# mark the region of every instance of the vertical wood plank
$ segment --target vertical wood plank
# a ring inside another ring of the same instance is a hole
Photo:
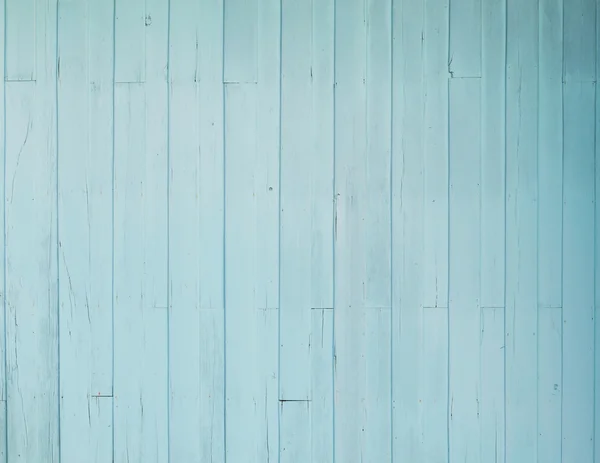
[[[5,92],[5,84],[4,80],[0,86],[0,104],[3,109],[0,113],[0,146],[2,146],[2,163],[0,181],[3,201],[0,207],[3,222],[0,240],[1,249],[0,254],[2,260],[0,274],[2,283],[1,296],[0,298],[2,305],[0,317],[0,428],[5,431],[0,433],[0,460],[8,460],[7,453],[7,411],[6,407],[7,401],[7,385],[8,381],[6,366],[8,355],[6,316],[7,314],[6,281],[6,188],[6,131]],[[5,31],[6,27],[5,14],[5,0],[0,1],[0,65],[5,66],[6,54],[6,39]]]
[[[312,5],[308,2],[302,3],[293,1],[282,1],[281,154],[280,256],[280,400],[310,400],[310,380],[311,276],[312,253],[306,251],[311,248],[313,232],[311,216],[313,199],[311,189],[313,167],[317,167],[312,158],[313,128],[309,123],[313,118],[312,83]],[[289,405],[290,412],[284,414],[286,406],[282,403],[281,412],[282,432],[291,426],[284,421],[299,419],[307,411],[307,407]],[[309,425],[307,413],[304,422],[295,421],[301,429]],[[298,432],[297,438],[309,436],[308,430]],[[311,450],[306,441],[303,445],[293,444]],[[286,446],[282,440],[282,455]]]
[[[539,277],[539,308],[560,308],[562,303],[562,201],[562,148],[563,144],[562,131],[562,67],[563,63],[562,42],[563,0],[540,0],[540,17],[539,122],[539,263],[538,267]]]
[[[470,77],[481,77],[482,69],[482,0],[450,0],[449,5],[450,43],[448,61],[448,70],[453,78]]]
[[[537,395],[538,393],[538,461],[558,463],[562,462],[561,450],[562,446],[562,378],[561,359],[562,353],[561,349],[562,339],[562,309],[558,307],[540,308],[539,319],[539,354]]]
[[[333,348],[333,310],[329,309],[311,310],[312,318],[311,341],[311,404],[310,423],[311,461],[315,463],[323,461],[334,462],[334,431],[333,427],[334,411],[333,369],[334,365]]]
[[[563,159],[562,101],[563,35],[563,0],[541,0],[539,6],[540,11],[539,20],[539,117],[538,178],[539,182],[538,215],[538,308],[539,312],[538,329],[538,436],[537,441],[538,461],[560,462],[562,442],[562,314],[562,269],[563,177],[562,167]]]
[[[115,83],[143,83],[146,79],[146,57],[148,52],[152,53],[151,45],[147,43],[146,28],[157,26],[153,24],[152,12],[148,8],[150,2],[143,0],[115,0],[115,41],[119,45],[115,47]]]
[[[449,166],[450,190],[449,205],[450,217],[449,270],[450,274],[449,295],[449,392],[450,396],[449,443],[451,460],[471,462],[479,461],[479,450],[481,431],[479,419],[480,396],[481,390],[480,353],[480,258],[481,234],[480,227],[481,205],[481,83],[480,79],[449,79],[449,86],[449,132]]]
[[[482,308],[481,315],[481,343],[480,352],[481,390],[479,407],[480,411],[481,444],[480,449],[479,461],[489,461],[500,462],[504,461],[505,450],[504,409],[504,308]]]
[[[596,14],[597,2],[593,0],[565,0],[563,10],[564,29],[563,40],[564,59],[563,66],[563,82],[596,82]]]
[[[594,452],[595,458],[600,456],[600,399],[600,357],[600,247],[598,235],[600,231],[600,127],[598,115],[600,112],[600,92],[596,91],[595,96],[595,107],[596,109],[595,124],[596,129],[595,136],[595,219],[594,232],[595,240],[594,244],[595,248],[595,264],[594,268],[595,284],[595,298],[594,321],[595,347],[594,345],[595,366],[594,370],[595,374],[595,387],[594,391],[595,395],[594,426],[595,431],[594,440]],[[600,18],[597,14],[596,33],[596,42],[597,50],[600,50]],[[600,60],[596,58],[596,75],[600,75]]]
[[[593,461],[594,412],[590,406],[594,401],[594,324],[594,256],[592,251],[596,239],[594,235],[594,222],[595,110],[595,82],[570,82],[564,84],[564,183],[563,202],[564,206],[563,227],[563,324],[562,447],[562,461]]]
[[[115,268],[114,335],[115,339],[114,422],[115,462],[125,462],[129,459],[147,460],[154,457],[164,461],[168,458],[168,267],[168,194],[167,187],[168,165],[168,89],[163,75],[167,64],[167,31],[168,5],[165,0],[146,1],[146,11],[152,15],[152,26],[147,29],[146,83],[117,83],[115,91],[115,223]],[[119,48],[122,37],[117,34],[115,48]]]
[[[312,76],[312,128],[313,138],[310,148],[312,177],[310,188],[312,197],[311,208],[311,291],[311,308],[333,308],[333,242],[334,220],[333,212],[334,202],[333,180],[334,170],[334,0],[323,0],[318,2],[313,2],[312,15],[312,62],[311,66]]]
[[[59,212],[58,219],[59,241],[59,287],[61,344],[60,349],[61,381],[61,458],[63,462],[86,460],[92,462],[112,462],[112,450],[112,257],[112,108],[113,12],[112,3],[102,5],[79,0],[59,4],[59,57],[61,68],[58,84],[58,178]]]
[[[259,0],[230,0],[225,2],[224,13],[224,74],[223,78],[225,83],[256,83],[258,78],[258,58],[259,48],[262,43],[259,36]]]
[[[448,304],[448,69],[446,61],[446,54],[448,47],[448,33],[447,0],[424,0],[424,32],[426,39],[423,45],[422,83],[423,101],[423,160],[424,164],[423,185],[424,240],[422,273],[423,283],[423,307],[447,308]],[[431,443],[438,442],[442,435],[437,435]],[[440,443],[439,452],[444,447]]]
[[[480,242],[481,326],[480,368],[481,386],[479,409],[481,440],[480,461],[504,461],[505,445],[504,387],[505,373],[504,369],[505,245],[505,108],[506,8],[506,0],[494,0],[482,2],[482,68],[481,91],[481,208],[480,212],[481,228]]]
[[[394,461],[446,461],[448,452],[447,429],[447,368],[448,350],[447,337],[440,338],[438,333],[447,332],[448,217],[447,126],[448,93],[446,56],[439,57],[448,50],[446,14],[439,4],[403,1],[395,4],[393,15],[394,40],[393,57],[393,87],[392,220],[392,299],[393,303],[392,334],[392,376],[393,392],[392,422],[393,430],[392,453]],[[424,29],[429,40],[422,42]],[[441,130],[434,134],[434,128]]]
[[[218,0],[197,4],[191,9],[188,1],[171,1],[171,16],[170,89],[171,93],[170,124],[170,214],[169,233],[170,315],[170,438],[171,461],[224,461],[224,412],[223,239],[223,165],[222,2]],[[206,52],[200,53],[199,43]]]
[[[339,461],[351,460],[359,455],[367,461],[389,461],[391,447],[390,424],[390,338],[389,334],[390,296],[389,227],[378,224],[389,223],[389,128],[390,114],[389,99],[390,13],[389,6],[356,0],[336,9],[336,65],[335,136],[336,156],[335,173],[336,211],[335,234],[335,392],[336,396],[335,423],[335,455]],[[375,340],[372,332],[382,333]],[[378,104],[378,112],[373,111]],[[371,376],[372,369],[377,372]]]
[[[280,459],[281,463],[294,463],[300,461],[310,462],[312,457],[310,420],[312,405],[310,400],[285,400],[280,402]]]
[[[225,170],[226,174],[225,191],[225,268],[226,302],[225,322],[226,326],[226,457],[228,461],[242,460],[257,463],[277,456],[279,450],[277,438],[279,405],[278,397],[277,344],[277,308],[269,305],[278,303],[269,280],[265,278],[265,263],[260,244],[263,239],[270,239],[270,247],[276,248],[277,223],[273,227],[271,218],[262,212],[267,208],[264,203],[269,200],[263,192],[277,195],[277,178],[270,178],[273,190],[258,176],[259,169],[274,174],[265,157],[258,154],[258,89],[256,84],[227,84],[225,95]],[[277,217],[277,210],[272,208],[269,215]],[[262,345],[267,355],[263,355]]]
[[[8,81],[36,81],[36,73],[37,59],[42,57],[37,55],[44,52],[36,48],[40,40],[45,41],[46,34],[54,35],[52,29],[46,24],[42,24],[44,20],[44,5],[36,0],[6,0],[3,5],[5,14],[5,47],[6,54],[5,73],[4,78]]]
[[[505,190],[505,89],[504,66],[506,54],[505,32],[506,24],[506,0],[491,0],[483,2],[482,27],[482,71],[481,90],[482,94],[481,109],[482,114],[481,205],[481,306],[487,308],[504,308],[505,236],[505,213],[504,208]]]
[[[40,461],[59,458],[58,328],[57,271],[56,150],[56,80],[57,76],[56,35],[56,1],[38,0],[36,4],[36,29],[45,32],[36,34],[34,47],[36,76],[36,82],[12,82],[6,84],[6,177],[9,183],[6,187],[6,285],[7,353],[7,397],[8,417],[7,428],[9,459],[16,461]]]
[[[506,461],[520,460],[537,461],[537,372],[538,350],[537,327],[538,321],[537,274],[538,250],[537,236],[538,228],[537,212],[538,186],[537,182],[538,124],[538,2],[523,2],[507,0],[507,29],[506,160],[506,342],[505,349],[506,385]]]

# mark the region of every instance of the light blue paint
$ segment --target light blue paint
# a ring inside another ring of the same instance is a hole
[[[0,461],[13,462],[332,462],[544,462],[600,462],[600,349],[596,313],[600,305],[599,199],[597,61],[600,38],[595,0],[343,0],[300,2],[289,0],[114,0],[2,0],[0,46],[5,82],[1,89],[3,165],[3,315],[0,320]]]

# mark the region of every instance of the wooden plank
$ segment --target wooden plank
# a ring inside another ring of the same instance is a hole
[[[392,103],[393,107],[392,194],[392,302],[392,401],[392,456],[394,461],[446,461],[448,452],[447,411],[447,367],[448,351],[447,336],[434,338],[430,333],[447,333],[447,287],[448,277],[447,246],[448,220],[447,123],[448,93],[446,56],[442,58],[443,67],[439,63],[440,49],[447,50],[447,23],[444,10],[438,4],[406,1],[393,10],[393,26],[394,30]],[[429,34],[431,43],[422,43],[422,30]],[[433,127],[442,131],[433,134]]]
[[[563,81],[568,82],[596,82],[596,16],[597,2],[593,0],[566,0],[563,9],[564,32],[563,37],[564,62],[563,67]]]
[[[311,351],[311,402],[310,427],[311,461],[315,463],[323,461],[334,461],[334,400],[333,377],[334,367],[333,344],[333,310],[329,309],[312,310]]]
[[[121,84],[116,86],[115,131],[115,251],[115,296],[114,307],[115,367],[114,392],[115,396],[114,429],[115,461],[124,462],[131,458],[141,460],[152,458],[167,459],[168,396],[167,391],[167,306],[167,130],[166,85],[146,84]]]
[[[563,63],[562,50],[562,42],[563,0],[541,0],[540,5],[540,41],[539,102],[539,239],[539,308],[561,307],[562,303],[562,158],[562,67]]]
[[[2,312],[0,315],[0,428],[6,432],[0,432],[0,461],[8,461],[7,448],[7,390],[8,380],[6,367],[8,356],[6,316],[7,312],[6,283],[6,218],[5,214],[6,202],[6,165],[3,161],[3,164],[0,170],[1,175],[0,186],[3,192],[3,200],[0,206],[0,211],[3,220],[2,233],[0,240],[1,249],[0,254],[2,261],[0,273],[2,280],[2,286],[0,298],[2,305]],[[6,40],[5,4],[1,1],[0,6],[0,65],[5,66],[6,50],[5,46]],[[0,123],[4,130],[0,130],[0,143],[3,147],[2,154],[5,162],[7,160],[6,153],[6,131],[5,110],[0,113]],[[0,85],[0,104],[5,109],[5,84]]]
[[[228,461],[263,462],[278,455],[277,431],[278,427],[278,350],[277,307],[264,307],[269,304],[276,304],[277,298],[266,272],[261,240],[269,239],[273,248],[276,242],[277,224],[272,225],[272,217],[260,215],[268,209],[266,194],[276,191],[277,178],[272,190],[257,178],[259,170],[273,172],[264,156],[258,155],[258,90],[256,84],[227,84],[225,96],[225,199],[225,269],[226,299],[225,323],[226,393],[226,457]],[[277,209],[270,208],[270,215],[277,217]]]
[[[422,73],[423,111],[422,115],[423,133],[423,160],[425,168],[423,176],[423,228],[424,238],[422,271],[423,285],[423,307],[448,308],[448,81],[448,70],[446,62],[446,52],[448,48],[448,19],[446,9],[449,1],[431,0],[424,0],[424,29],[427,39],[422,45],[423,69]],[[400,142],[402,135],[395,138],[395,143]],[[436,439],[443,437],[439,434]]]
[[[56,53],[56,2],[39,1],[36,5],[36,26],[51,33],[35,35],[36,82],[12,82],[6,84],[6,178],[8,183],[5,188],[6,260],[6,344],[10,347],[7,352],[7,446],[11,461],[29,461],[58,460],[59,449],[58,306],[57,281],[57,192],[56,97],[57,60]]]
[[[333,206],[334,192],[333,188],[334,160],[334,0],[322,0],[313,3],[312,16],[312,62],[311,66],[312,76],[312,126],[313,140],[310,148],[312,164],[311,169],[312,175],[311,188],[312,199],[311,208],[312,233],[311,242],[311,308],[333,308],[333,241],[334,223]]]
[[[481,189],[481,306],[488,308],[504,308],[505,289],[504,284],[505,260],[505,212],[504,208],[505,194],[505,76],[504,69],[506,53],[505,32],[506,25],[505,0],[492,0],[483,2],[482,21],[482,33],[481,128],[482,132]]]
[[[61,71],[58,83],[58,173],[59,287],[61,344],[60,348],[61,382],[61,460],[66,461],[112,462],[112,456],[112,285],[112,106],[113,4],[95,5],[78,0],[61,4],[59,12],[59,55]]]
[[[537,453],[537,376],[538,343],[537,334],[538,307],[537,274],[538,250],[537,233],[538,229],[537,176],[538,128],[538,4],[511,0],[507,0],[507,29],[506,160],[506,331],[505,361],[506,369],[506,461],[535,461]]]
[[[504,0],[482,2],[482,58],[481,101],[481,194],[480,219],[481,225],[480,244],[480,289],[481,321],[480,362],[481,388],[479,396],[480,449],[478,461],[504,461],[505,449],[504,382],[505,378],[504,359],[504,343],[505,287],[504,283],[505,261],[505,81],[504,69],[506,54],[505,32],[506,28],[506,6]]]
[[[142,83],[146,81],[146,63],[147,51],[150,46],[146,39],[146,28],[152,26],[152,15],[146,0],[115,0],[115,41],[119,45],[115,47],[115,83]]]
[[[313,160],[312,150],[313,138],[312,127],[307,123],[313,116],[312,85],[312,25],[313,13],[311,2],[282,1],[281,126],[280,258],[280,387],[279,400],[309,400],[311,379],[310,370],[311,290],[311,253],[306,251],[312,248],[312,210],[313,198],[311,193],[312,171],[318,167]],[[284,402],[281,409],[281,420],[282,432],[292,426],[285,421],[306,418],[304,424],[309,425],[308,408],[290,405],[290,412],[284,414],[286,407]],[[289,445],[310,450],[308,440],[303,446],[293,441]],[[298,458],[293,451],[286,458]],[[306,433],[300,433],[297,438],[307,437]],[[282,458],[285,446],[282,435]],[[293,432],[287,437],[292,438]]]
[[[280,455],[279,460],[283,463],[294,463],[300,461],[311,462],[311,431],[310,426],[312,405],[310,400],[285,400],[280,402]]]
[[[504,402],[504,308],[483,308],[481,312],[481,339],[480,356],[481,390],[479,407],[480,427],[480,437],[481,441],[479,461],[503,462],[505,453]]]
[[[567,82],[564,87],[564,183],[563,202],[564,206],[563,227],[563,322],[562,449],[562,461],[592,461],[594,453],[594,411],[590,406],[594,401],[594,297],[594,256],[592,252],[596,238],[594,234],[595,166],[595,82]]]
[[[216,51],[222,48],[222,5],[219,1],[197,4],[192,11],[188,1],[171,1],[171,35],[170,165],[169,217],[170,331],[170,461],[224,461],[224,400],[223,249],[223,121],[222,54]],[[197,43],[201,43],[211,53],[199,53]]]
[[[450,460],[473,462],[480,461],[479,451],[481,432],[479,419],[481,386],[480,357],[480,292],[481,288],[480,259],[481,233],[480,227],[481,139],[481,79],[450,79],[449,84],[449,119],[449,176],[450,180],[449,215],[449,254],[450,258],[449,267],[450,278],[449,289],[449,388],[450,401],[449,438]]]
[[[451,0],[449,4],[450,43],[448,61],[448,71],[452,78],[458,78],[465,77],[470,78],[482,76],[482,0]]]
[[[36,61],[45,55],[44,49],[37,49],[41,35],[39,26],[44,26],[44,11],[37,7],[44,7],[44,2],[37,0],[4,0],[3,4],[5,17],[3,22],[5,37],[5,73],[4,77],[6,81],[34,81],[36,77],[36,65],[43,64]],[[57,3],[49,1],[50,8]]]
[[[224,11],[224,83],[256,83],[258,79],[258,55],[260,46],[264,45],[259,36],[259,24],[263,25],[259,18],[259,5],[258,0],[229,0],[225,2]]]
[[[561,414],[562,410],[562,301],[563,295],[562,280],[563,270],[562,266],[563,180],[562,164],[563,160],[562,100],[563,96],[562,72],[563,62],[562,50],[563,30],[563,0],[540,0],[539,29],[540,44],[539,55],[539,80],[538,195],[538,247],[539,251],[538,260],[538,378],[537,383],[538,407],[538,435],[537,439],[538,461],[561,462],[562,434]]]
[[[336,55],[335,144],[336,148],[335,171],[336,214],[335,225],[335,391],[336,397],[335,420],[335,456],[338,461],[349,461],[360,455],[367,461],[389,461],[391,446],[390,337],[385,334],[389,330],[390,312],[390,228],[378,224],[389,223],[389,137],[390,13],[387,5],[366,3],[362,0],[352,0],[336,10]],[[375,115],[374,104],[383,105]],[[373,331],[378,331],[382,334],[374,340]],[[378,372],[371,377],[371,368]]]
[[[539,340],[538,385],[537,389],[538,399],[538,461],[555,463],[563,462],[561,453],[562,443],[562,421],[561,417],[562,411],[562,311],[560,307],[550,307],[539,311]]]

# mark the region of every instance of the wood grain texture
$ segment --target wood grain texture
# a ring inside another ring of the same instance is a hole
[[[0,117],[3,160],[2,313],[0,317],[0,460],[11,462],[314,462],[591,462],[598,457],[600,437],[599,245],[598,91],[599,16],[594,0],[365,0],[296,2],[289,0],[115,0],[0,0],[0,61],[4,66]]]

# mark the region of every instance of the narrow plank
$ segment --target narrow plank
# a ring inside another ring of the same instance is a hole
[[[424,340],[424,297],[425,289],[423,276],[425,231],[425,191],[423,187],[425,166],[424,149],[424,94],[423,90],[424,81],[422,71],[425,59],[421,46],[422,32],[425,26],[422,5],[411,1],[397,2],[392,12],[394,33],[392,99],[393,120],[392,135],[393,140],[391,173],[392,187],[392,376],[392,461],[427,461],[428,450],[422,439],[424,428],[424,410],[421,405],[423,389],[422,378],[428,374],[422,370],[429,365]],[[447,430],[438,437],[440,444],[445,447],[447,456]],[[436,403],[430,400],[426,407],[433,418]],[[437,403],[446,415],[446,394]]]
[[[450,180],[449,215],[449,254],[450,258],[449,267],[450,277],[449,290],[449,385],[450,405],[449,436],[450,461],[480,462],[479,452],[481,435],[480,418],[481,375],[480,368],[480,328],[481,324],[480,299],[481,282],[480,261],[481,232],[480,228],[481,208],[481,83],[480,79],[450,79],[449,84],[449,176]]]
[[[563,0],[540,0],[540,26],[539,117],[539,260],[538,268],[539,276],[539,308],[554,307],[561,307],[562,299],[562,155],[562,70],[563,63],[562,50]]]
[[[389,85],[376,89],[372,86],[389,78],[389,40],[390,13],[382,3],[376,6],[361,0],[354,0],[345,7],[336,9],[336,61],[335,140],[336,152],[335,175],[336,210],[335,241],[335,391],[336,397],[335,420],[335,454],[338,461],[350,461],[359,455],[367,461],[389,461],[391,447],[390,424],[390,338],[384,334],[373,340],[372,330],[387,331],[390,313],[389,228],[377,224],[389,222],[389,104]],[[382,102],[384,111],[374,114],[374,105]],[[369,376],[372,367],[378,372],[376,377]],[[377,140],[378,136],[388,135],[388,140]]]
[[[1,249],[0,254],[2,261],[0,273],[2,280],[2,288],[0,291],[0,300],[2,305],[0,317],[0,402],[2,408],[0,413],[4,413],[4,416],[0,416],[0,423],[4,423],[2,427],[6,425],[4,421],[6,418],[5,412],[7,393],[7,380],[6,361],[8,353],[6,349],[6,300],[5,295],[6,289],[5,284],[5,269],[6,271],[5,248],[6,227],[5,218],[6,198],[5,177],[5,165],[4,162],[0,169],[1,177],[0,183],[3,193],[3,201],[0,207],[0,212],[3,220],[2,233],[0,240]],[[6,56],[5,49],[5,37],[4,33],[6,25],[5,20],[4,2],[0,2],[0,65],[4,66]],[[6,137],[5,126],[5,111],[0,112],[0,143],[3,148],[2,151],[3,160],[6,159],[5,143]],[[0,456],[5,455],[6,449],[6,432],[5,435],[0,437]],[[5,86],[3,82],[0,86],[0,104],[4,109],[5,105]]]
[[[312,160],[311,149],[314,142],[313,127],[306,123],[312,119],[313,112],[312,89],[312,28],[313,10],[311,2],[282,1],[281,126],[280,258],[280,384],[279,399],[284,400],[310,400],[310,368],[311,290],[311,273],[312,253],[306,251],[312,247],[312,222],[311,218],[313,198],[311,193],[312,171],[319,166]],[[309,426],[309,409],[290,405],[288,414],[284,403],[281,408],[282,458],[286,446],[310,449],[307,441],[302,445],[296,442],[285,443],[283,432],[293,426],[285,421],[305,418],[302,425],[296,420],[302,429]],[[297,434],[296,439],[309,436],[308,429]],[[299,458],[294,452],[288,452],[286,458]],[[294,433],[290,432],[286,439],[293,439]]]
[[[561,428],[562,398],[562,353],[561,349],[562,341],[562,309],[558,307],[550,307],[539,311],[539,335],[538,346],[539,350],[538,373],[538,385],[537,389],[538,399],[538,461],[557,463],[562,462],[561,450],[562,446]]]
[[[568,82],[596,82],[596,14],[597,2],[593,0],[567,0],[564,5],[563,10],[564,31],[563,38],[564,61],[563,68],[563,81]]]
[[[595,394],[594,417],[595,421],[594,452],[595,458],[600,455],[600,399],[600,362],[600,266],[600,248],[598,234],[600,231],[600,142],[600,125],[598,117],[600,113],[600,92],[597,91],[595,95],[596,119],[595,124],[596,128],[595,155],[595,226],[594,230],[595,242],[595,304],[594,317],[595,339],[595,348],[594,352],[595,358]],[[600,28],[597,21],[596,33],[597,31],[597,49],[600,49]],[[600,60],[596,59],[596,75],[600,75]],[[600,17],[596,19],[600,22]]]
[[[426,359],[426,364],[421,368],[419,381],[422,412],[422,420],[421,439],[425,456],[429,461],[442,463],[447,461],[448,455],[447,435],[448,430],[447,423],[448,361],[448,310],[444,307],[427,307],[423,309],[422,322],[422,358]]]
[[[58,339],[56,201],[56,151],[55,130],[47,130],[54,126],[53,117],[55,113],[52,85],[39,80],[31,83],[10,83],[6,85],[6,177],[9,183],[6,187],[6,308],[8,357],[7,361],[8,443],[12,458],[25,461],[42,460],[50,456],[58,460]]]
[[[334,224],[333,205],[334,193],[333,186],[334,162],[334,0],[322,0],[313,3],[312,16],[312,62],[311,66],[312,76],[312,128],[313,138],[310,150],[312,163],[311,170],[312,174],[310,189],[312,197],[311,210],[311,308],[333,308],[333,238]]]
[[[469,77],[481,77],[482,69],[482,4],[482,0],[451,0],[449,5],[450,43],[448,61],[448,70],[452,78]]]
[[[44,52],[36,49],[39,39],[37,32],[40,25],[39,21],[44,21],[44,13],[36,8],[36,4],[40,4],[38,0],[5,0],[3,4],[4,8],[3,16],[6,15],[4,19],[5,47],[5,73],[4,77],[6,81],[34,81],[36,77],[37,54]]]
[[[7,404],[5,398],[0,401],[0,423],[1,429],[6,429],[7,424],[6,417],[7,419],[6,408]],[[2,433],[0,436],[0,459],[3,461],[8,461],[7,447],[6,442],[6,433]]]
[[[171,1],[171,65],[170,137],[169,246],[170,302],[170,455],[171,461],[224,461],[224,407],[223,244],[223,131],[222,52],[222,4],[218,1],[194,5],[192,10],[188,1]],[[208,53],[199,53],[199,42]]]
[[[39,0],[36,4],[35,26],[49,34],[36,34],[34,47],[36,76],[36,82],[14,82],[5,84],[6,123],[5,222],[6,243],[6,316],[7,372],[6,404],[8,413],[7,431],[9,459],[16,461],[31,461],[58,460],[59,456],[58,306],[57,281],[57,251],[56,168],[57,159],[56,130],[56,85],[57,71],[56,40],[56,1]]]
[[[564,87],[564,184],[563,201],[564,205],[563,228],[563,352],[562,455],[563,461],[593,461],[594,412],[590,405],[594,400],[594,326],[592,322],[594,314],[594,257],[591,251],[594,247],[595,153],[595,82],[567,82]]]
[[[124,463],[128,460],[167,459],[167,365],[167,190],[166,106],[159,106],[159,102],[166,102],[166,89],[154,92],[143,84],[119,84],[115,90],[115,191],[114,270],[115,274],[114,325],[115,372],[114,387],[115,400],[114,429],[115,461]]]
[[[153,27],[151,13],[148,9],[149,2],[145,0],[115,0],[115,41],[119,45],[115,47],[115,83],[143,83],[146,79],[146,63],[147,49],[153,46],[147,43],[146,28]]]
[[[504,359],[504,317],[505,295],[504,275],[505,269],[505,122],[505,74],[504,69],[506,54],[506,0],[494,0],[482,2],[482,68],[481,91],[481,193],[480,275],[481,335],[480,358],[481,389],[479,406],[480,436],[481,441],[479,461],[504,461],[505,449],[504,382],[505,378]]]
[[[279,306],[279,213],[280,127],[281,19],[281,0],[260,0],[258,8],[258,29],[257,34],[259,46],[257,53],[258,82],[256,86],[257,96],[256,146],[257,162],[254,174],[257,215],[255,220],[257,236],[255,244],[259,258],[256,268],[255,307],[268,309]]]
[[[483,307],[481,313],[481,335],[480,360],[481,382],[480,407],[480,430],[481,448],[478,461],[503,462],[505,453],[504,402],[504,308],[487,308]]]
[[[277,230],[277,224],[269,230],[265,225],[272,220],[260,214],[266,209],[263,191],[271,193],[257,177],[259,170],[269,171],[268,163],[258,152],[258,89],[256,84],[227,84],[225,95],[225,199],[225,273],[226,309],[225,313],[226,403],[226,460],[233,461],[261,462],[276,458],[279,450],[277,437],[279,405],[278,396],[278,350],[277,307],[264,307],[277,301],[276,295],[266,290],[270,285],[264,278],[264,255],[260,245],[266,234],[271,241],[271,246],[277,249],[273,235]],[[277,178],[272,189],[276,190]],[[264,345],[264,355],[260,345]]]
[[[225,83],[256,83],[258,78],[258,60],[259,46],[264,44],[260,41],[259,32],[259,0],[227,0],[224,7],[224,74],[223,78]]]
[[[334,365],[333,348],[333,310],[328,309],[312,310],[311,349],[311,419],[310,426],[311,460],[306,460],[316,463],[324,461],[334,462],[334,431],[333,427],[334,409],[333,369]]]
[[[382,2],[378,0],[365,0],[366,22],[366,109],[366,149],[363,162],[357,159],[349,167],[357,169],[360,161],[365,166],[364,179],[358,180],[364,183],[364,193],[357,189],[354,194],[364,196],[364,209],[356,211],[363,216],[364,236],[358,235],[364,241],[355,243],[364,249],[365,258],[363,301],[365,307],[389,308],[391,304],[390,296],[391,282],[391,262],[390,197],[391,101],[391,73],[392,69],[391,52],[391,2]]]
[[[495,307],[504,308],[505,236],[505,213],[504,209],[505,189],[505,91],[504,65],[506,54],[505,31],[506,25],[505,0],[493,0],[483,2],[482,21],[482,52],[481,109],[482,119],[481,123],[482,137],[481,186],[481,306],[491,308]]]
[[[422,272],[423,282],[423,306],[444,308],[448,307],[448,81],[448,69],[446,61],[446,54],[448,47],[448,19],[447,12],[448,0],[426,0],[424,4],[424,33],[426,37],[423,47],[423,85],[423,162],[425,166],[423,177],[424,192],[423,201],[424,239]],[[442,435],[438,435],[437,439],[446,439]]]
[[[561,462],[562,432],[562,329],[561,312],[563,293],[562,282],[563,268],[562,252],[563,192],[563,126],[562,42],[563,36],[563,0],[540,0],[539,29],[540,44],[539,55],[539,80],[538,195],[538,247],[539,251],[538,260],[538,378],[537,383],[538,407],[538,435],[537,439],[538,461]]]
[[[310,427],[312,403],[308,400],[291,401],[285,400],[280,402],[280,459],[281,463],[293,463],[301,461],[311,462],[311,431]]]
[[[61,381],[61,458],[64,462],[85,460],[92,462],[112,462],[112,452],[112,251],[112,69],[113,13],[112,4],[97,5],[79,0],[59,5],[59,55],[61,70],[58,86],[58,143],[60,150],[58,161],[58,184],[59,206],[58,214],[59,250],[60,349]]]
[[[507,40],[506,149],[506,317],[505,363],[506,367],[506,461],[537,461],[537,361],[538,355],[537,322],[538,316],[537,279],[538,245],[537,240],[538,222],[537,185],[538,119],[538,3],[507,0]]]

